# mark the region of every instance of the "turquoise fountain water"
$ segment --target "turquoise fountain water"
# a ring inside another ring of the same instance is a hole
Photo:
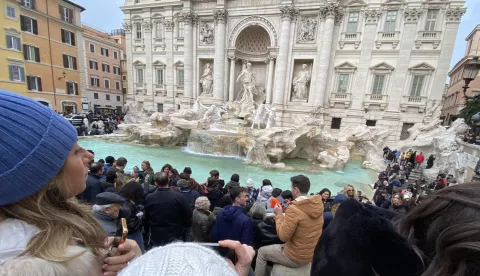
[[[317,171],[305,160],[286,160],[284,164],[295,169],[290,171],[278,170],[267,170],[260,167],[244,164],[242,159],[238,158],[194,154],[183,148],[169,148],[139,145],[116,143],[94,139],[79,140],[80,145],[87,149],[94,150],[96,161],[110,155],[116,158],[124,156],[128,161],[127,170],[131,171],[135,165],[140,167],[142,161],[148,160],[155,171],[159,171],[164,164],[169,163],[181,173],[186,166],[191,167],[193,172],[192,177],[200,183],[206,182],[210,170],[217,169],[220,173],[220,177],[228,182],[232,174],[236,173],[240,175],[240,184],[245,185],[248,178],[252,179],[257,187],[261,186],[261,181],[266,178],[271,180],[274,186],[283,189],[290,189],[290,177],[300,174],[308,176],[311,182],[311,192],[318,192],[323,188],[329,188],[334,195],[347,184],[352,184],[357,190],[361,190],[366,196],[371,197],[371,188],[366,185],[373,183],[373,174],[366,170],[362,169],[360,161],[349,161],[343,171],[337,171],[327,170]]]

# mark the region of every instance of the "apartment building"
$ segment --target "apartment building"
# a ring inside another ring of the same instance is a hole
[[[123,112],[124,101],[123,88],[124,86],[122,78],[121,61],[125,59],[125,47],[123,30],[115,30],[110,34],[98,30],[89,26],[83,25],[84,33],[84,58],[87,65],[86,70],[87,79],[86,84],[85,96],[88,102],[89,110],[96,112],[99,107],[111,107],[116,108],[118,112]]]
[[[122,49],[124,49],[124,53],[121,58],[121,66],[122,84],[123,86],[122,91],[124,102],[125,104],[127,95],[128,81],[127,58],[126,51],[125,53],[126,47],[125,30],[123,29],[116,29],[111,32],[111,34],[113,39],[118,43],[122,45]]]
[[[469,62],[475,57],[480,56],[480,25],[479,23],[466,38],[467,44],[465,51],[464,57],[460,60],[457,63],[448,74],[450,79],[448,86],[448,90],[445,98],[441,116],[444,118],[444,124],[449,125],[456,119],[459,113],[464,106],[465,100],[463,92],[463,87],[465,84],[463,77],[463,69],[465,64]],[[475,79],[470,82],[469,87],[466,92],[467,96],[474,96],[480,94],[480,73]]]
[[[25,65],[25,75],[24,80],[27,86],[28,96],[60,112],[67,113],[75,113],[82,112],[82,92],[85,88],[84,59],[82,59],[83,43],[81,20],[81,12],[86,9],[68,0],[20,0],[20,15],[18,19],[21,29],[23,39],[22,44],[23,57]]]
[[[27,88],[25,80],[25,64],[22,52],[22,35],[20,21],[20,1],[12,0],[5,0],[0,7],[0,29],[0,89],[14,92],[22,94],[27,94]]]

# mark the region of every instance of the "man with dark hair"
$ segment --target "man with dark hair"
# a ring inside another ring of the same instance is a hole
[[[115,158],[112,156],[108,156],[105,158],[104,171],[105,173],[111,168],[113,167],[113,163],[115,162]]]
[[[185,235],[186,230],[192,225],[192,211],[185,197],[180,193],[171,191],[168,186],[168,175],[162,172],[154,174],[155,183],[157,190],[147,195],[145,206],[145,219],[144,223],[145,231],[149,239],[147,243],[151,247],[164,245],[177,240],[181,240]]]
[[[240,241],[241,244],[253,245],[253,234],[252,221],[245,213],[245,208],[243,208],[246,204],[248,198],[246,189],[241,187],[233,187],[230,191],[230,197],[233,203],[233,204],[225,207],[218,213],[213,230],[213,239],[216,241],[225,240],[227,239]]]
[[[122,157],[121,157],[116,160],[115,167],[117,170],[117,174],[118,178],[126,183],[128,182],[130,178],[128,173],[125,173],[125,168],[128,162],[126,158]]]
[[[282,213],[282,207],[279,203],[275,208],[275,218],[278,237],[286,244],[282,245],[272,245],[259,248],[256,264],[255,275],[262,276],[266,274],[267,261],[280,264],[287,267],[295,268],[307,264],[311,262],[316,244],[322,232],[323,220],[323,203],[320,195],[307,196],[310,188],[310,182],[307,176],[299,175],[291,178],[291,191],[294,199],[286,210],[285,214]]]
[[[220,207],[220,201],[221,199],[224,195],[222,191],[221,192],[221,187],[217,186],[219,185],[217,179],[213,177],[209,177],[207,180],[206,191],[207,191],[206,196],[209,200],[211,204],[210,207],[210,211],[213,211],[215,207]]]
[[[225,182],[222,178],[221,180],[219,176],[219,171],[217,170],[214,170],[210,171],[210,177],[215,178],[217,183],[218,187],[223,188],[225,186]]]
[[[77,194],[77,199],[82,202],[90,204],[94,204],[97,194],[102,193],[103,191],[101,180],[103,173],[104,169],[102,164],[97,162],[91,163],[90,169],[86,183],[86,187],[84,191],[78,195]]]

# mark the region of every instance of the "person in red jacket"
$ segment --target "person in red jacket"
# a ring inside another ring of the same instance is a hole
[[[423,152],[420,152],[420,154],[418,154],[415,158],[416,163],[415,168],[418,169],[419,169],[421,165],[424,160],[424,157]]]

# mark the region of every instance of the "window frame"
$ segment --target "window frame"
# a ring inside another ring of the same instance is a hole
[[[410,86],[409,96],[414,97],[421,97],[423,93],[423,91],[427,77],[425,74],[413,74],[412,77],[411,85]],[[421,83],[420,81],[421,79]]]
[[[386,80],[387,74],[383,73],[374,73],[373,78],[371,91],[370,91],[372,95],[384,95],[385,87]],[[380,93],[376,93],[375,91],[378,91],[378,87],[375,87],[375,82],[377,78],[378,77],[382,77],[382,84],[381,88]]]
[[[176,82],[177,86],[184,86],[185,84],[184,72],[184,68],[182,67],[178,68],[176,68]],[[181,75],[181,77],[179,76]],[[181,74],[180,73],[181,71]]]
[[[37,76],[27,75],[27,87],[28,91],[42,91],[42,86],[41,77]],[[31,84],[35,84],[35,88],[33,89]],[[33,79],[33,83],[32,81]]]
[[[183,21],[182,20],[178,20],[177,23],[177,38],[184,38],[184,29],[185,25]]]
[[[60,8],[60,19],[63,21],[68,23],[73,24],[73,19],[74,17],[73,10],[67,7],[60,5],[59,4]]]
[[[65,54],[63,54],[64,58],[64,68],[67,69],[77,70],[77,58],[74,56],[69,55]],[[69,66],[65,67],[65,57],[67,57],[67,61],[68,65]]]
[[[165,83],[165,75],[164,68],[162,67],[157,67],[159,68],[155,68],[155,84],[160,85],[164,85]],[[160,80],[158,74],[160,71],[161,73],[161,82],[159,83],[158,81]]]
[[[113,58],[118,60],[119,59],[119,55],[118,51],[113,51]]]
[[[116,96],[117,102],[121,102],[121,97],[122,96],[118,95]]]
[[[98,62],[95,60],[90,59],[89,62],[89,66],[90,70],[97,70],[98,72]],[[96,65],[94,67],[96,68],[92,68],[92,64]]]
[[[22,6],[27,8],[34,9],[35,5],[34,4],[34,0],[21,0],[21,4]],[[28,1],[28,5],[27,3]]]
[[[431,32],[436,31],[437,25],[439,19],[440,11],[439,9],[428,9],[427,12],[425,21],[424,30],[427,31]],[[429,16],[434,13],[430,13],[433,12],[435,12],[435,17],[434,19],[430,19]],[[433,25],[432,27],[432,23],[433,21]]]
[[[21,29],[23,32],[35,35],[38,35],[38,24],[37,20],[31,17],[23,15],[20,16],[21,24]],[[26,25],[26,21],[24,20],[29,20],[30,22],[29,26],[31,30],[23,30],[26,28],[25,23]]]
[[[96,48],[95,44],[91,43],[89,43],[89,49],[90,53],[95,53],[96,49]],[[92,49],[92,45],[93,47],[93,52]]]
[[[102,63],[102,72],[106,73],[110,73],[110,64],[106,63]]]
[[[115,81],[115,89],[117,90],[121,90],[121,85],[120,81],[116,80]],[[118,89],[117,87],[118,85]]]
[[[337,86],[336,93],[340,94],[344,94],[348,93],[350,80],[351,73],[341,72],[340,71],[338,78],[338,82]],[[342,76],[346,76],[347,77],[344,91],[342,91],[340,90],[342,82]]]
[[[137,22],[136,24],[135,22],[135,39],[142,39],[143,37],[143,31],[142,24],[141,22]]]
[[[107,89],[111,89],[111,85],[109,84],[111,84],[110,79],[106,78],[104,78],[104,88]],[[107,84],[108,82],[108,86]]]
[[[121,75],[121,72],[120,67],[116,66],[113,66],[113,74],[117,75]]]
[[[135,71],[136,83],[140,84],[144,84],[145,78],[145,68],[143,67],[139,67],[135,68],[136,72]],[[140,69],[142,73],[140,74],[139,75],[139,71]],[[139,76],[141,75],[141,79],[140,78]],[[139,81],[141,80],[141,82]]]
[[[25,82],[26,78],[25,73],[25,69],[23,65],[17,64],[8,63],[9,76],[9,80],[13,82]],[[13,70],[15,68],[19,71],[17,71],[19,79],[15,79],[14,76],[15,76]],[[11,73],[13,74],[10,74]]]
[[[8,33],[5,35],[6,39],[6,45],[7,49],[11,50],[22,51],[22,45],[20,37],[15,35],[9,34]],[[18,44],[18,49],[13,47],[14,45],[15,47],[15,43],[13,43],[13,39],[17,39],[16,40],[16,41]],[[13,48],[8,47],[9,37],[12,38],[12,40],[10,40],[12,47]]]
[[[101,47],[101,55],[107,57],[109,57],[109,52],[108,50],[110,49]]]
[[[387,10],[385,14],[385,17],[383,31],[386,33],[391,33],[395,32],[397,27],[396,26],[398,18],[398,10]],[[389,20],[389,15],[393,15],[394,12],[394,16],[395,14],[394,20]],[[390,29],[393,28],[393,30]]]
[[[347,21],[347,28],[346,32],[349,33],[356,33],[358,29],[358,24],[360,16],[360,12],[358,11],[350,11],[349,14]],[[356,14],[356,18],[351,16],[355,14]],[[350,21],[353,19],[355,19],[354,21]]]
[[[93,94],[94,99],[99,99],[99,94],[95,92]]]
[[[332,119],[330,129],[335,129],[340,130],[341,128],[342,118],[336,117],[332,117]],[[338,123],[338,128],[337,126]]]
[[[162,113],[164,112],[164,104],[162,103],[157,103],[157,112]]]
[[[24,59],[28,61],[36,62],[40,62],[40,50],[39,48],[32,45],[25,44],[23,45],[24,49]],[[32,54],[33,51],[33,55]],[[33,58],[31,57],[33,56]]]
[[[110,94],[105,94],[105,97],[107,101],[110,101],[111,99]]]
[[[17,20],[18,18],[17,8],[15,6],[9,5],[7,2],[5,5],[5,17],[9,19]],[[14,12],[14,16],[13,17],[9,15],[9,9],[13,9]]]
[[[67,90],[66,88],[67,95],[80,95],[78,94],[79,92],[78,87],[78,83],[73,81],[68,81],[67,79],[66,84],[66,86]],[[73,93],[69,93],[69,89],[71,83],[73,85],[71,86],[73,89]]]
[[[95,76],[91,76],[90,79],[90,86],[95,87],[100,87],[99,84],[99,77]]]

